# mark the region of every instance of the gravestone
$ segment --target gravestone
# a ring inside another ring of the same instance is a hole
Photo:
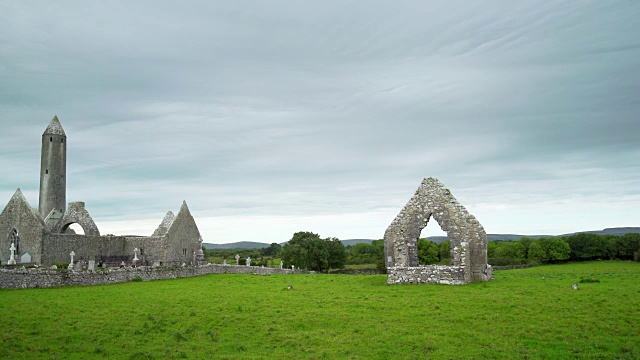
[[[246,261],[246,265],[249,266],[251,266],[251,260],[253,260],[249,257],[247,257]]]
[[[26,253],[21,256],[20,261],[22,263],[31,263],[32,259],[31,255],[28,253]]]
[[[240,257],[239,254],[236,254],[235,258],[237,263],[237,265],[239,265],[239,261]]]
[[[283,263],[281,260],[280,265],[280,269],[283,269]]]
[[[74,256],[76,255],[74,251],[70,251],[72,252],[69,254],[71,258],[68,268],[72,270],[74,265]]]
[[[55,270],[57,269],[57,266],[56,265],[53,265],[48,269]]]
[[[11,243],[10,249],[10,258],[8,262],[9,265],[14,265],[16,264],[15,255],[16,248],[14,243]]]
[[[91,271],[95,271],[95,260],[89,260],[88,263],[88,270]]]

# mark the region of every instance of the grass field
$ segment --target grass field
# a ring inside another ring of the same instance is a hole
[[[429,285],[385,285],[385,275],[358,276],[354,275],[213,275],[184,279],[128,283],[96,287],[16,290],[0,290],[1,359],[89,359],[96,358],[147,359],[183,358],[258,359],[420,359],[424,358],[463,359],[505,358],[510,359],[604,358],[640,359],[640,262],[590,262],[494,272],[495,281],[459,286]],[[580,290],[572,290],[572,283],[579,283]],[[580,283],[581,278],[600,282]]]

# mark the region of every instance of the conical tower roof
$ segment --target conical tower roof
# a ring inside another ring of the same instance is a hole
[[[59,135],[67,137],[62,126],[60,122],[56,114],[56,116],[54,116],[51,122],[44,132],[43,135]]]

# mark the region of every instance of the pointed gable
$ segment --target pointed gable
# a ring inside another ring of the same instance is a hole
[[[59,135],[67,137],[62,126],[58,119],[57,115],[55,115],[52,120],[48,127],[44,131],[43,135]]]
[[[168,263],[180,264],[178,263],[194,263],[197,251],[201,250],[202,240],[200,233],[193,217],[185,201],[179,211],[163,239],[165,243],[165,261]]]
[[[4,254],[10,246],[9,234],[15,233],[19,238],[19,244],[17,254],[17,259],[28,252],[33,258],[33,262],[40,262],[41,254],[41,245],[45,230],[44,222],[40,216],[29,204],[19,188],[18,188],[0,215],[0,253]],[[3,262],[8,259],[2,259]]]
[[[194,219],[190,212],[190,211],[185,200],[183,203],[179,211],[168,230],[166,235],[174,235],[181,234],[186,236],[190,238],[195,237],[199,239],[200,238],[200,234]]]
[[[18,217],[25,218],[29,218],[34,221],[40,223],[44,225],[43,221],[37,212],[30,206],[28,202],[19,188],[18,188],[12,197],[7,204],[3,211],[0,215],[0,218],[7,218],[5,217],[13,218]]]
[[[175,219],[175,215],[172,211],[168,211],[161,223],[156,229],[152,235],[153,236],[162,236],[166,235],[167,232],[173,223]]]

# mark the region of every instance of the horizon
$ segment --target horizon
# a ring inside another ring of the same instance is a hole
[[[0,202],[6,203],[19,187],[32,207],[38,204],[41,134],[56,114],[67,135],[67,202],[83,201],[102,234],[151,235],[169,210],[176,213],[185,199],[205,242],[220,244],[238,241],[285,242],[297,231],[311,231],[324,237],[378,239],[415,192],[423,178],[436,177],[490,234],[566,234],[578,231],[640,225],[640,121],[640,102],[635,94],[640,93],[640,5],[635,3],[541,3],[533,1],[490,3],[475,1],[435,2],[299,3],[291,0],[247,5],[193,0],[189,6],[145,1],[128,4],[79,3],[50,6],[26,3],[0,4],[0,102],[5,139],[0,144]],[[439,226],[431,221],[421,236],[443,236]]]

